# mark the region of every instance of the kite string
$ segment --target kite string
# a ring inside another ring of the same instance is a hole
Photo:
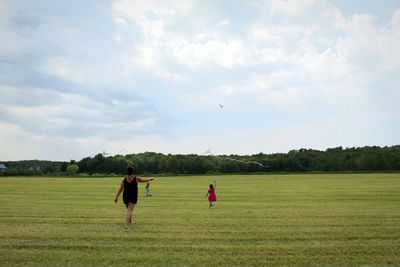
[[[264,165],[260,163],[255,161],[245,160],[236,159],[228,157],[224,157],[216,155],[214,155],[211,153],[211,149],[209,146],[209,149],[205,151],[205,154],[208,154],[213,157],[225,160],[228,160],[238,162],[245,164],[255,164],[265,168],[269,167]]]

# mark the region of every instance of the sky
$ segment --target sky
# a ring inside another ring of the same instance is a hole
[[[176,154],[249,154],[286,152],[302,148],[323,150],[334,147],[388,146],[400,144],[400,0],[272,0],[168,1],[96,0],[46,1],[0,0],[0,160],[77,160],[103,152],[107,155],[138,153],[147,151]]]

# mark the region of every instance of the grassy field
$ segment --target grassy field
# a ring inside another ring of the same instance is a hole
[[[153,198],[145,198],[144,184],[140,184],[139,201],[134,214],[136,222],[130,229],[124,231],[123,224],[126,210],[122,203],[115,204],[113,200],[121,178],[26,178],[22,177],[0,178],[0,266],[216,266],[260,266],[275,265],[298,266],[400,266],[400,174],[301,174],[295,175],[214,176],[168,177],[159,178],[152,185]],[[209,209],[206,197],[209,182],[216,179],[218,201],[214,209]]]

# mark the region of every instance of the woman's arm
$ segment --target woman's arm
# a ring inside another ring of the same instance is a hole
[[[153,177],[151,178],[145,179],[140,177],[136,177],[136,181],[139,182],[143,183],[151,181],[155,180],[154,179]]]
[[[114,201],[115,201],[116,204],[118,200],[118,198],[119,196],[124,189],[124,181],[123,179],[120,185],[120,187],[118,191]]]

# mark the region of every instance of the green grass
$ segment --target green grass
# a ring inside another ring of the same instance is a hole
[[[168,177],[160,178],[152,184],[153,198],[145,199],[144,183],[140,185],[139,203],[134,212],[136,223],[128,230],[122,229],[126,211],[121,198],[118,204],[113,203],[121,178],[34,178],[15,177],[0,179],[0,266],[208,266],[267,266],[271,265],[298,266],[400,266],[400,174],[295,174],[287,175]],[[218,201],[215,208],[210,210],[205,196],[210,182],[217,179],[217,191]]]

